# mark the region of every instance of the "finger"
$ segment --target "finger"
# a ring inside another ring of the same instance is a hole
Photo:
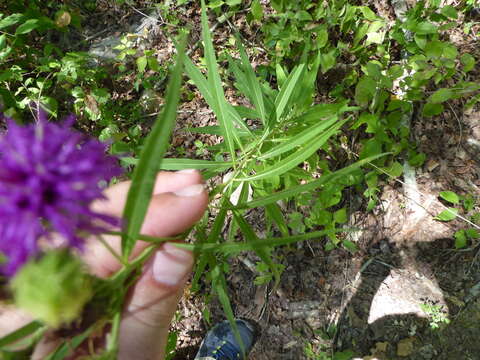
[[[133,288],[122,319],[120,330],[120,338],[119,359],[135,359],[139,360],[156,359],[163,359],[170,324],[181,296],[187,279],[191,272],[193,264],[193,256],[191,252],[176,247],[172,244],[166,243],[155,253],[151,260],[146,266],[144,273]]]
[[[202,184],[195,184],[179,190],[173,193],[161,193],[153,197],[147,212],[144,223],[141,230],[142,234],[158,237],[167,237],[176,235],[186,230],[190,227],[202,217],[208,202],[208,196]],[[84,260],[89,266],[92,273],[100,277],[107,277],[120,268],[119,262],[105,246],[95,238],[91,238],[87,243],[83,256]],[[120,241],[118,237],[109,236],[104,238],[118,255],[121,249]],[[149,243],[141,241],[137,241],[132,256],[138,255]]]
[[[38,343],[35,347],[33,352],[31,356],[31,360],[41,360],[46,358],[50,354],[62,343],[62,339],[56,336],[52,333],[47,332]]]
[[[155,195],[166,192],[173,192],[187,187],[191,185],[203,183],[202,175],[196,170],[188,169],[183,171],[171,172],[164,171],[158,173],[156,179],[153,191],[153,195]],[[92,208],[95,212],[106,214],[119,217],[122,216],[126,201],[128,192],[131,185],[131,181],[125,181],[112,186],[105,190],[104,194],[106,199],[100,200],[93,203]]]

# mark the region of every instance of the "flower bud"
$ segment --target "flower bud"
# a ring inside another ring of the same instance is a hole
[[[38,259],[30,261],[21,268],[12,280],[11,285],[16,305],[50,326],[56,328],[61,324],[70,322],[79,316],[86,302],[91,298],[92,292],[91,278],[85,273],[84,266],[79,259],[66,250],[57,250],[48,252]]]

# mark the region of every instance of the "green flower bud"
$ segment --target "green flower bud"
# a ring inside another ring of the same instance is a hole
[[[47,253],[37,260],[31,261],[21,268],[11,282],[15,302],[17,306],[32,314],[36,318],[55,328],[64,323],[69,323],[79,316],[86,302],[91,298],[92,292],[91,280],[84,270],[84,266],[79,259],[66,250],[56,250]]]

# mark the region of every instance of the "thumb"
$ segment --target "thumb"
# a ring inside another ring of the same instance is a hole
[[[136,359],[140,360],[153,359],[159,360],[163,358],[171,320],[175,312],[179,300],[183,293],[184,287],[193,265],[193,254],[189,251],[178,248],[171,244],[167,243],[160,247],[147,264],[145,270],[133,289],[125,310],[120,329],[120,340],[119,359]]]

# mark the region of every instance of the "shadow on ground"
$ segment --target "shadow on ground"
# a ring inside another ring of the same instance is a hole
[[[480,300],[472,289],[480,281],[479,264],[476,260],[476,250],[452,253],[453,241],[445,238],[429,242],[418,242],[410,247],[399,248],[384,239],[372,252],[377,254],[363,261],[359,286],[355,286],[355,294],[347,304],[340,318],[336,341],[337,350],[350,349],[367,359],[447,359],[472,360],[480,358],[480,342],[478,338],[480,331]],[[422,305],[434,305],[428,310],[422,309]],[[403,259],[416,259],[406,263]],[[444,319],[449,319],[450,323],[446,324]]]

